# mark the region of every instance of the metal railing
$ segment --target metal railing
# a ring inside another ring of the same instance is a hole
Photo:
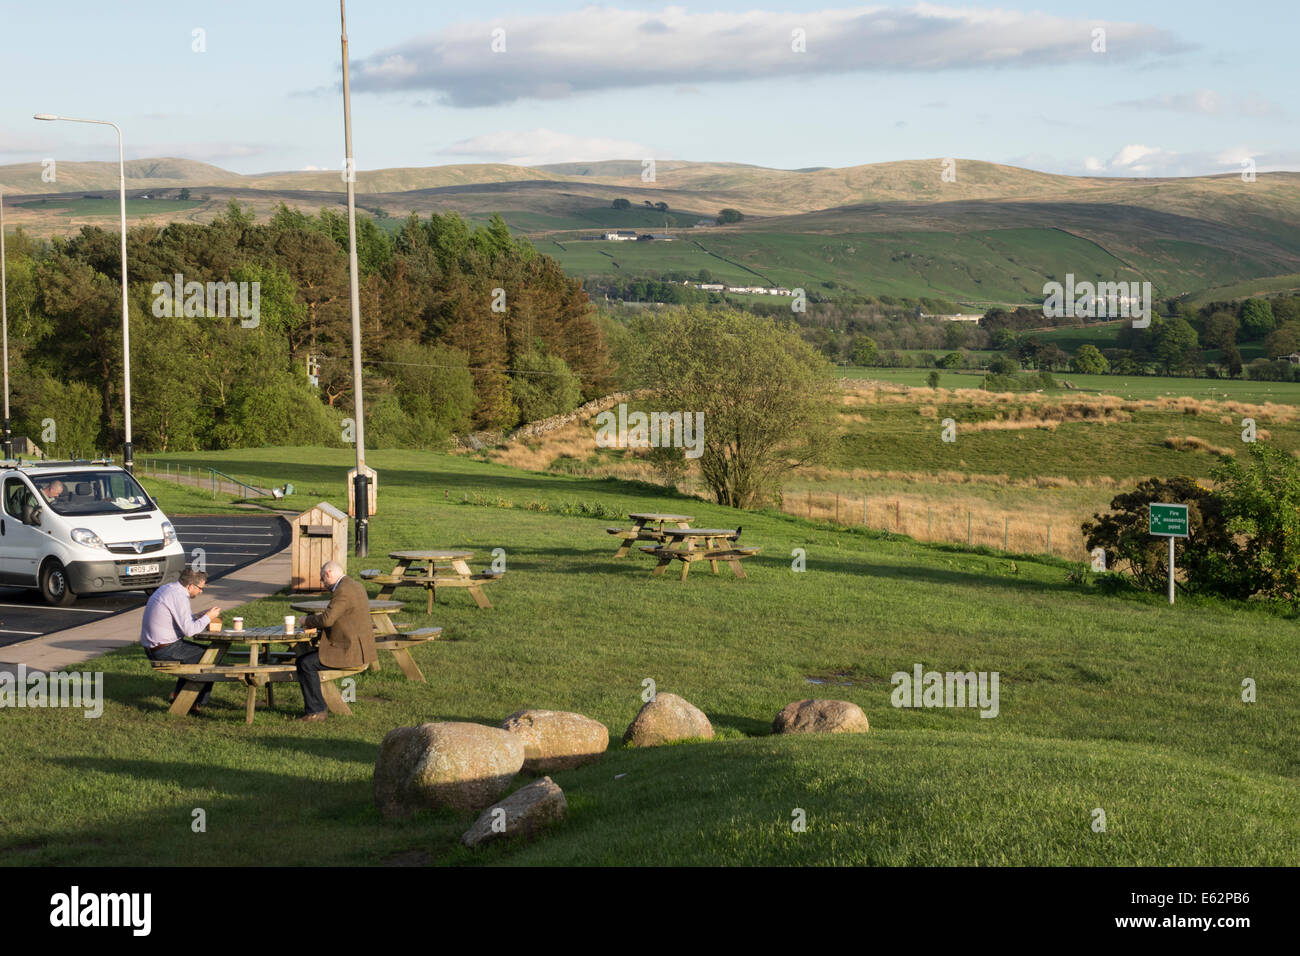
[[[149,461],[145,460],[141,463],[143,472],[154,477],[211,490],[214,500],[219,492],[245,498],[260,497],[273,497],[270,491],[248,483],[211,467],[195,466],[163,463],[160,470],[158,461],[153,459],[151,468]]]

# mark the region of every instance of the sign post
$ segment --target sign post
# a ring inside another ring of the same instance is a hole
[[[1167,536],[1169,543],[1169,574],[1168,593],[1169,603],[1173,605],[1175,598],[1175,539],[1180,537],[1185,538],[1189,537],[1189,528],[1188,505],[1182,504],[1154,503],[1149,504],[1149,533],[1154,536]]]

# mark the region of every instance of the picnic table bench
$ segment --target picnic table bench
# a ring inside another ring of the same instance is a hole
[[[314,630],[299,630],[287,635],[281,625],[195,634],[192,639],[211,642],[199,662],[151,661],[154,671],[183,678],[185,682],[168,712],[180,717],[187,714],[205,683],[236,682],[246,685],[246,724],[252,724],[255,711],[257,689],[267,687],[267,707],[275,706],[271,683],[297,681],[296,666],[288,662],[263,663],[259,661],[260,648],[276,643],[290,644],[299,654],[306,653],[315,634]],[[337,714],[351,715],[351,711],[332,681],[359,673],[366,668],[324,670],[320,672],[323,696],[330,711]],[[249,645],[248,662],[224,663],[227,652],[235,642]]]
[[[427,591],[427,613],[431,615],[436,599],[436,590],[440,587],[459,587],[467,589],[479,608],[492,608],[491,604],[482,590],[483,586],[501,579],[504,572],[487,571],[475,574],[466,562],[474,556],[472,551],[429,550],[391,552],[388,557],[398,562],[392,571],[386,573],[376,569],[368,569],[361,572],[362,579],[380,584],[379,599],[391,598],[399,587],[418,586]]]
[[[654,541],[661,544],[666,540],[663,533],[665,523],[672,522],[680,529],[689,528],[689,523],[693,520],[693,516],[656,513],[630,513],[629,517],[633,522],[632,529],[616,528],[606,528],[607,533],[621,538],[622,542],[614,557],[618,558],[627,555],[636,541]]]
[[[756,547],[739,547],[735,543],[740,533],[739,529],[665,529],[662,533],[668,543],[656,546],[642,546],[641,550],[658,558],[659,562],[651,572],[652,575],[662,575],[674,559],[682,562],[681,581],[686,580],[691,564],[697,561],[709,561],[713,574],[718,574],[718,560],[726,560],[737,578],[746,578],[745,573],[740,563],[742,559],[758,554],[760,549]]]
[[[377,650],[385,650],[390,652],[407,678],[412,681],[427,682],[422,672],[410,654],[408,649],[430,641],[436,640],[441,636],[442,627],[430,627],[402,633],[375,641]]]
[[[415,661],[411,658],[408,648],[440,638],[442,631],[441,627],[430,627],[409,631],[400,631],[392,617],[404,607],[404,602],[376,598],[368,601],[377,650],[390,652],[408,679],[419,682],[427,682]],[[291,608],[304,613],[319,613],[328,607],[328,601],[315,600],[292,603]],[[368,666],[371,671],[379,671],[380,667],[377,661]]]

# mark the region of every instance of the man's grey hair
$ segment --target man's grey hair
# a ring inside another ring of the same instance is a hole
[[[344,568],[339,562],[331,560],[322,565],[321,570],[322,578],[332,573],[336,573],[341,576],[347,574]]]

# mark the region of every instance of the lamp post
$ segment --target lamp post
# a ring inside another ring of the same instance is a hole
[[[112,126],[117,133],[119,146],[120,192],[121,268],[123,344],[124,380],[124,468],[129,472],[133,472],[133,453],[131,419],[129,320],[127,273],[127,253],[124,156],[122,131],[114,122],[67,117],[38,112],[33,118],[43,121],[67,121]]]
[[[6,272],[3,205],[3,195],[0,191],[0,329],[2,329],[3,351],[3,453],[5,461],[12,460],[13,454],[9,399],[8,353],[7,344],[7,281]]]
[[[349,259],[351,306],[356,457],[356,474],[353,480],[355,513],[355,556],[366,557],[368,552],[368,481],[364,458],[364,413],[362,387],[359,287],[355,213],[355,169],[353,157],[350,106],[350,85],[345,0],[340,0],[343,98],[344,105],[345,147],[344,179],[346,183],[349,241]]]

